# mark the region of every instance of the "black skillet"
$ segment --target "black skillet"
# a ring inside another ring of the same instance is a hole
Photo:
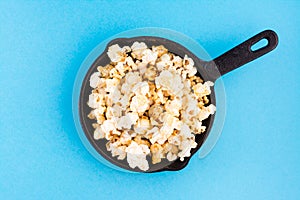
[[[211,61],[203,61],[183,46],[171,40],[163,38],[150,36],[144,36],[129,38],[118,38],[110,41],[103,53],[98,57],[90,67],[82,83],[79,101],[79,116],[81,125],[87,139],[97,152],[104,158],[113,164],[123,169],[135,172],[144,172],[136,168],[134,169],[130,168],[126,160],[118,160],[110,155],[112,153],[107,151],[105,146],[106,140],[94,140],[92,123],[94,123],[94,120],[90,120],[87,116],[91,110],[87,105],[89,95],[92,89],[89,85],[89,78],[92,73],[96,72],[98,66],[103,66],[110,62],[110,61],[106,53],[109,46],[114,44],[118,44],[121,46],[131,46],[135,41],[144,42],[150,47],[153,45],[163,45],[171,52],[183,58],[186,54],[193,59],[198,70],[197,76],[199,76],[206,81],[211,81],[215,82],[219,77],[273,50],[278,45],[278,36],[273,30],[266,30],[256,35]],[[165,158],[163,162],[154,165],[149,162],[150,169],[145,172],[175,171],[183,169],[188,163],[191,157],[187,157],[182,162],[178,159],[172,162],[167,162]],[[204,133],[196,136],[197,147],[191,150],[191,156],[197,152],[204,142],[209,134],[213,124],[215,114],[206,119],[203,123],[207,128]],[[252,52],[251,47],[262,39],[266,39],[268,41],[267,45],[257,50],[253,51]],[[216,105],[216,102],[214,88],[209,98],[212,104]]]

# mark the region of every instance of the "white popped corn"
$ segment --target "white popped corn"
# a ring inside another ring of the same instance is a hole
[[[174,116],[178,117],[180,115],[179,111],[181,110],[182,106],[182,100],[178,99],[173,99],[175,100],[168,100],[165,105],[165,107],[166,111]]]
[[[148,92],[149,94],[149,87],[148,82],[144,81],[145,82],[140,82],[134,85],[133,89],[132,87],[132,93],[133,91],[136,95],[140,95],[138,94],[145,96]]]
[[[193,68],[194,66],[194,61],[186,55],[185,55],[183,60],[183,64],[184,68],[188,69],[188,70]]]
[[[197,144],[194,140],[195,139],[188,139],[181,141],[181,147],[180,151],[181,150],[178,154],[178,156],[182,162],[184,159],[184,157],[190,157],[191,153],[190,152],[192,148],[196,148]]]
[[[163,70],[160,74],[155,80],[155,83],[158,88],[161,88],[168,91],[174,95],[180,95],[184,86],[182,83],[182,81],[179,75],[173,71],[174,72],[171,72],[167,70]]]
[[[161,159],[165,157],[163,153],[164,149],[161,145],[157,144],[153,144],[155,145],[151,145],[150,150],[152,157],[152,163],[155,164],[161,162]]]
[[[93,93],[89,95],[89,97],[88,106],[95,109],[101,107],[103,104],[104,106],[105,101],[104,103],[104,98],[103,96],[96,93]]]
[[[114,78],[112,79],[108,79],[106,80],[106,84],[105,91],[108,92],[113,93],[116,89],[117,91],[117,88],[119,84],[120,81],[118,79]]]
[[[195,76],[197,69],[193,60],[186,55],[183,58],[170,52],[162,45],[149,47],[143,42],[134,42],[131,47],[127,46],[121,47],[117,44],[109,46],[107,54],[111,61],[104,67],[97,67],[98,71],[93,73],[90,78],[90,84],[92,91],[89,96],[88,105],[92,110],[88,116],[92,120],[97,120],[93,125],[94,131],[93,136],[95,140],[104,139],[108,141],[106,144],[107,150],[111,152],[112,157],[115,157],[120,160],[126,159],[131,168],[138,168],[143,171],[147,171],[150,167],[146,156],[151,156],[152,164],[160,163],[164,159],[171,161],[178,159],[182,161],[191,155],[191,149],[196,148],[197,144],[195,140],[195,135],[203,133],[207,128],[201,122],[215,113],[216,109],[214,105],[209,103],[208,95],[211,95],[211,88],[214,84],[209,81],[205,82],[199,77]]]
[[[109,148],[111,152],[113,157],[117,156],[117,158],[118,160],[122,160],[126,158],[126,146],[120,145],[116,143],[110,143],[109,146]]]
[[[123,76],[125,75],[125,71],[126,69],[124,65],[126,63],[120,62],[119,61],[115,67],[122,77]]]
[[[139,113],[144,113],[149,107],[149,99],[145,96],[141,95],[137,95],[133,97],[131,102],[130,107],[131,111]]]
[[[137,120],[137,122],[134,127],[134,131],[139,134],[143,134],[147,132],[147,129],[148,131],[151,126],[150,121],[150,120],[146,118],[141,118]]]
[[[100,76],[100,72],[96,72],[92,74],[90,78],[90,85],[92,88],[96,88],[101,81],[100,77],[98,76]]]
[[[129,131],[123,131],[120,137],[120,143],[123,144],[129,144],[131,142],[132,138],[132,136],[127,132]]]
[[[148,136],[150,133],[150,141],[153,145],[154,144],[160,139],[161,139],[162,135],[161,136],[160,129],[157,127],[155,127],[153,128],[147,132]]]
[[[132,70],[137,70],[137,66],[132,57],[127,57],[125,60],[125,62],[128,66],[132,68]]]
[[[178,56],[174,56],[173,61],[172,59],[175,69],[179,69],[177,68],[182,67],[182,58]]]
[[[128,72],[125,77],[125,83],[131,86],[136,84],[137,83],[141,82],[142,80],[142,79],[138,72]]]
[[[132,56],[137,59],[141,60],[143,55],[143,51],[147,49],[147,45],[143,42],[139,43],[140,42],[134,42],[132,46],[131,45],[132,52]]]
[[[116,45],[113,45],[108,48],[108,52],[107,53],[109,57],[112,62],[119,62],[121,60],[123,51],[122,50],[118,44],[114,44]]]
[[[126,115],[125,116],[121,116],[118,121],[117,124],[117,128],[122,130],[123,129],[130,129],[133,124],[135,124],[135,122],[131,120],[130,116]]]
[[[130,145],[125,150],[127,154],[127,160],[131,168],[133,168],[137,167],[144,171],[148,170],[149,169],[149,165],[147,159],[146,161],[146,157],[150,152],[148,146],[142,144],[140,145],[133,141],[132,141]]]
[[[102,130],[100,126],[99,126],[95,129],[94,134],[94,139],[97,140],[104,138],[105,138],[105,134]]]
[[[147,49],[143,51],[142,56],[143,54],[142,58],[142,62],[145,63],[155,64],[155,62],[158,56],[158,53],[156,52],[151,51],[153,50]]]
[[[212,92],[211,91],[210,86],[211,88],[214,84],[212,82],[208,81],[207,82],[203,83],[205,84],[199,83],[194,86],[193,87],[192,89],[194,90],[194,94],[198,97],[200,97],[208,95]]]
[[[110,131],[114,131],[112,130],[116,129],[115,121],[111,120],[105,120],[101,126],[102,131],[106,134],[106,136],[110,134]]]
[[[174,64],[172,62],[170,59],[170,56],[167,54],[165,54],[160,57],[160,61],[159,62],[158,61],[156,65],[158,70],[161,71],[167,69]]]
[[[214,105],[211,104],[207,107],[203,107],[200,111],[199,115],[198,116],[201,121],[207,118],[208,118],[209,115],[211,115],[215,113],[216,109]]]
[[[131,48],[133,52],[136,51],[143,50],[147,49],[147,45],[143,42],[134,42],[132,46],[131,47]]]

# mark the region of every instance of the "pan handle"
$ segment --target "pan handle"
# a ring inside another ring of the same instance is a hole
[[[220,56],[216,58],[212,61],[217,67],[221,75],[223,75],[233,70],[238,68],[243,65],[253,60],[258,58],[263,55],[275,49],[278,43],[278,37],[276,33],[274,31],[270,30],[265,30],[252,37],[244,42],[228,51]],[[262,39],[266,39],[269,43],[267,45],[263,47],[253,51],[252,52],[251,47]]]

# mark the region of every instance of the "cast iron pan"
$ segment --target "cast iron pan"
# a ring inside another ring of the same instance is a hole
[[[118,38],[110,41],[103,53],[96,59],[89,69],[83,81],[80,94],[79,105],[80,122],[86,137],[99,154],[113,164],[126,170],[137,172],[144,172],[136,168],[134,169],[130,168],[126,160],[117,160],[117,158],[111,156],[111,152],[108,152],[105,145],[107,141],[105,139],[94,141],[93,134],[94,129],[91,124],[96,122],[86,116],[90,113],[91,109],[87,104],[89,95],[92,89],[89,84],[89,79],[92,74],[97,71],[97,66],[104,66],[110,62],[107,53],[108,47],[114,44],[119,44],[119,46],[131,46],[136,41],[145,42],[149,48],[153,45],[163,45],[171,52],[183,58],[186,54],[193,59],[198,70],[197,76],[199,76],[205,81],[216,81],[221,76],[267,53],[273,50],[278,45],[278,36],[273,30],[266,30],[256,35],[211,61],[203,61],[183,46],[173,41],[164,38],[149,36],[143,36],[131,38]],[[183,169],[188,163],[191,157],[187,157],[182,162],[178,159],[172,162],[170,162],[165,159],[160,163],[153,165],[149,158],[149,170],[145,172],[175,171]],[[197,147],[191,150],[191,156],[194,155],[204,142],[209,134],[213,124],[215,115],[213,115],[202,122],[207,128],[205,132],[201,134],[197,134],[196,137]],[[252,45],[265,38],[268,42],[267,45],[257,50],[253,51],[251,49]],[[213,88],[209,99],[212,104],[216,105],[216,102],[214,89]]]

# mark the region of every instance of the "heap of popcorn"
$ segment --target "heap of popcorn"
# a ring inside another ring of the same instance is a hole
[[[191,155],[191,149],[196,148],[195,135],[203,133],[206,128],[201,122],[216,112],[215,106],[209,103],[208,96],[211,92],[212,82],[208,81],[204,82],[200,77],[196,76],[197,70],[192,59],[186,55],[182,58],[169,52],[164,46],[153,46],[149,49],[146,44],[142,42],[134,42],[131,47],[127,46],[121,47],[117,44],[110,46],[107,53],[111,62],[105,66],[99,66],[96,72],[91,75],[90,80],[90,85],[93,89],[89,96],[88,105],[92,110],[88,117],[97,121],[93,123],[95,140],[104,139],[108,141],[106,145],[107,150],[111,152],[112,156],[120,160],[126,159],[131,168],[137,167],[141,170],[145,171],[149,169],[149,164],[146,157],[151,157],[152,164],[160,163],[164,158],[169,161],[173,161],[179,158],[182,161]]]

